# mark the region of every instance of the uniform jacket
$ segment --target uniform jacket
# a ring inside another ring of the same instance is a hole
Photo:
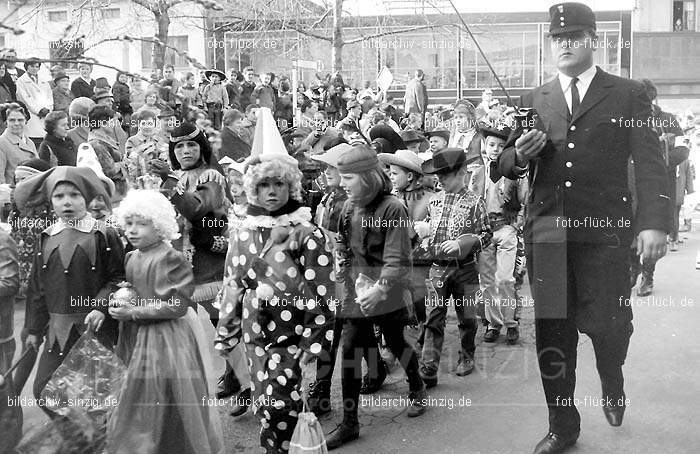
[[[407,83],[404,98],[405,107],[404,108],[405,113],[420,113],[425,112],[428,104],[428,94],[427,89],[423,81],[414,78]]]
[[[52,90],[54,105],[54,111],[63,111],[66,113],[68,113],[69,106],[74,97],[71,91],[67,90],[63,91],[60,87],[54,87]]]
[[[43,119],[39,118],[38,114],[43,108],[47,108],[49,111],[53,110],[53,93],[48,82],[40,80],[36,84],[26,73],[16,80],[17,90],[17,99],[26,105],[30,113],[30,118],[27,122],[26,131],[26,135],[31,138],[43,137],[45,134]]]
[[[525,242],[546,243],[571,241],[615,246],[631,244],[635,221],[639,230],[652,229],[668,231],[669,196],[665,174],[665,164],[658,148],[658,140],[652,129],[645,125],[652,114],[650,101],[641,84],[609,74],[598,69],[574,117],[569,122],[567,104],[558,78],[525,94],[522,99],[522,107],[534,107],[542,119],[548,140],[538,158],[529,163],[530,194],[524,236]],[[508,178],[515,179],[523,173],[517,166],[514,146],[508,146],[499,157],[499,171]],[[627,164],[631,155],[634,159],[639,207],[634,220],[627,178]],[[638,120],[642,127],[624,127]]]

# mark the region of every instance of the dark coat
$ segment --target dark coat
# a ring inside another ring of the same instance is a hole
[[[86,97],[91,99],[94,95],[94,90],[96,83],[94,79],[91,79],[91,82],[89,84],[83,80],[80,76],[71,82],[71,91],[75,98],[82,97]]]
[[[659,151],[657,137],[647,123],[652,114],[651,103],[640,83],[608,74],[599,68],[576,114],[571,121],[567,121],[568,109],[558,78],[525,94],[522,99],[522,107],[534,107],[542,119],[548,140],[539,157],[530,162],[529,178],[531,190],[524,236],[527,243],[581,242],[615,246],[632,244],[634,223],[638,230],[653,229],[669,232],[668,212],[670,200],[665,174],[665,164]],[[506,178],[515,179],[521,174],[516,167],[515,146],[509,146],[499,157],[499,170]],[[632,202],[627,179],[627,166],[630,156],[634,158],[639,208],[633,221]],[[638,120],[643,124],[639,127],[624,127],[625,122]],[[562,221],[578,222],[579,227],[563,228]],[[604,222],[604,225],[584,225],[586,219]]]
[[[77,147],[73,142],[69,136],[64,139],[61,139],[51,134],[47,134],[39,146],[38,153],[40,158],[52,166],[75,166],[77,158]]]
[[[251,150],[251,146],[239,135],[227,127],[223,127],[221,133],[221,148],[219,152],[219,157],[220,159],[227,156],[235,161],[239,162],[250,156]]]

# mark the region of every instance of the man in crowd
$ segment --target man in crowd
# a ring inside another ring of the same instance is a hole
[[[178,100],[176,95],[182,83],[175,77],[174,65],[169,64],[164,66],[163,73],[164,78],[159,83],[165,88],[164,92],[167,91],[167,97],[162,96],[163,100],[167,103],[170,108],[177,110],[180,101]]]
[[[531,192],[524,231],[528,268],[535,310],[536,345],[541,376],[549,412],[549,431],[535,448],[534,454],[558,454],[577,442],[580,431],[580,416],[573,401],[576,378],[578,331],[585,333],[591,338],[602,386],[602,410],[610,426],[621,426],[626,404],[622,369],[633,329],[631,306],[620,302],[630,297],[629,266],[629,247],[634,242],[643,260],[657,260],[665,254],[668,228],[669,197],[663,159],[658,149],[658,139],[646,122],[652,113],[650,101],[641,83],[608,74],[594,65],[593,56],[597,43],[595,15],[589,7],[580,3],[562,3],[550,7],[550,49],[558,70],[558,77],[522,96],[522,107],[534,107],[543,121],[520,135],[499,157],[499,171],[514,180],[529,170]],[[631,197],[627,185],[627,164],[631,154],[634,160],[638,204],[636,218],[632,219]],[[616,123],[622,118],[643,126],[626,128]]]
[[[676,185],[679,165],[689,157],[689,149],[683,142],[684,134],[673,114],[662,111],[658,105],[652,104],[653,128],[659,139],[659,151],[662,155],[667,167],[666,175],[668,187],[668,193],[671,199],[670,205],[671,209],[668,215],[671,220],[671,250],[675,250],[674,237],[674,231],[677,240],[678,214],[674,209],[677,202]],[[633,249],[631,272],[631,286],[635,287],[640,272],[642,276],[637,292],[637,296],[649,296],[653,291],[656,260],[647,260],[642,263],[637,255],[637,250]],[[642,79],[641,82],[644,86],[649,99],[654,102],[657,96],[657,89],[650,79]],[[629,168],[630,189],[633,199],[633,207],[636,207],[636,189],[634,183],[634,165],[630,163]]]
[[[277,100],[276,90],[271,86],[272,74],[268,72],[263,74],[261,78],[261,84],[256,87],[253,91],[250,98],[251,103],[256,104],[260,107],[265,107],[270,108],[274,113]]]
[[[249,104],[254,103],[254,102],[251,98],[254,91],[256,87],[254,80],[254,70],[252,66],[248,66],[244,68],[243,73],[244,81],[241,83],[240,100],[241,111],[245,110]]]
[[[424,83],[424,74],[421,69],[417,69],[414,74],[414,78],[407,83],[404,98],[404,111],[406,114],[411,113],[420,113],[424,122],[425,114],[429,101],[427,89]]]

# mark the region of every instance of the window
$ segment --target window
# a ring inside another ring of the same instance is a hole
[[[51,22],[66,22],[68,19],[67,11],[49,11],[48,14],[48,21]]]
[[[52,60],[66,58],[82,58],[84,50],[84,44],[83,40],[80,39],[76,40],[69,40],[49,41],[49,58]],[[77,69],[77,63],[67,62],[60,64],[66,69]]]
[[[141,46],[142,55],[142,68],[153,69],[153,62],[154,44],[150,42],[141,41],[142,47]],[[179,55],[171,48],[166,48],[164,65],[172,64],[175,67],[189,67],[190,63],[183,57]],[[188,52],[188,36],[168,36],[168,45],[177,49],[182,52]]]
[[[695,31],[695,0],[685,0],[681,1],[673,1],[673,18],[672,29],[675,31]]]
[[[102,10],[101,9],[103,19],[116,19],[120,18],[120,9],[118,8],[107,8]]]

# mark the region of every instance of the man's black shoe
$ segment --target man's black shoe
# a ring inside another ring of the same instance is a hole
[[[538,443],[533,452],[533,454],[558,454],[562,453],[570,446],[575,444],[579,436],[580,432],[576,432],[568,436],[561,435],[550,432]]]
[[[498,330],[494,329],[488,329],[485,334],[484,337],[484,341],[488,343],[491,343],[495,342],[498,338],[500,334]]]
[[[326,439],[326,446],[328,450],[336,449],[344,444],[359,438],[359,432],[360,428],[359,423],[349,424],[344,422],[336,427],[336,429],[329,434]]]
[[[240,416],[246,413],[248,409],[251,402],[251,389],[247,388],[239,393],[236,399],[236,405],[234,405],[233,409],[230,413],[231,416],[236,417]]]
[[[607,421],[611,426],[616,427],[621,426],[626,408],[624,394],[621,398],[621,401],[613,401],[612,405],[607,405],[607,403],[603,405],[603,411]],[[605,401],[606,397],[603,397],[604,402]],[[622,402],[622,405],[619,403]]]
[[[387,368],[383,360],[380,365],[379,372],[379,377],[375,378],[370,378],[369,375],[365,375],[362,381],[362,385],[360,390],[360,394],[372,394],[378,391],[382,386],[387,376]]]
[[[241,390],[241,385],[232,369],[227,369],[225,373],[221,376],[218,382],[217,388],[217,392],[216,397],[219,399],[223,399],[231,396]]]

